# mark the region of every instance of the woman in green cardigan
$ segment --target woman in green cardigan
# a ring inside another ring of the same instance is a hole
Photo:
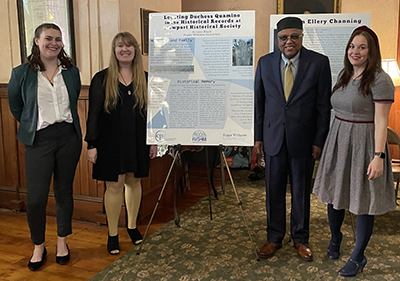
[[[61,30],[57,25],[50,23],[45,23],[36,28],[31,54],[28,58],[28,62],[13,69],[8,89],[8,98],[11,112],[19,123],[17,139],[26,145],[27,218],[34,247],[33,254],[28,264],[28,268],[33,271],[38,269],[42,266],[47,254],[45,246],[46,208],[52,176],[56,203],[57,233],[56,263],[64,264],[70,260],[70,253],[65,237],[72,233],[71,221],[73,210],[73,183],[76,167],[80,156],[82,144],[82,137],[77,110],[77,103],[81,87],[80,77],[78,68],[72,65],[72,61],[64,51]]]

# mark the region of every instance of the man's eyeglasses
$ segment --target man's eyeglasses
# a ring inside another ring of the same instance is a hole
[[[293,34],[289,36],[284,35],[280,36],[278,36],[279,41],[284,42],[286,42],[289,38],[294,42],[296,41],[304,35],[302,34]]]

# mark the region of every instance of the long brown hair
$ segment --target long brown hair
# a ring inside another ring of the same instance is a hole
[[[35,34],[33,40],[31,52],[31,54],[27,57],[28,63],[34,70],[39,71],[44,71],[46,70],[45,66],[41,60],[40,57],[40,51],[39,46],[35,44],[35,39],[40,38],[41,34],[42,33],[44,29],[53,29],[58,30],[62,35],[61,29],[56,24],[50,23],[44,23],[40,25],[35,29]],[[57,57],[64,68],[70,68],[72,65],[72,59],[68,56],[64,50],[64,48],[63,47]]]
[[[111,48],[110,62],[105,81],[106,94],[105,95],[104,110],[108,113],[114,109],[115,109],[118,101],[119,93],[118,89],[119,81],[119,73],[120,67],[115,52],[116,43],[120,39],[127,45],[134,47],[135,52],[135,56],[131,64],[132,78],[132,82],[134,86],[134,91],[135,103],[134,107],[138,106],[142,114],[146,111],[148,103],[147,84],[144,69],[142,63],[142,58],[140,48],[138,42],[132,34],[128,32],[121,32],[116,35],[112,41]]]
[[[348,85],[354,72],[353,66],[350,62],[347,54],[351,44],[355,36],[361,35],[365,37],[367,41],[368,47],[368,56],[366,66],[362,74],[362,77],[359,86],[359,91],[365,96],[371,93],[370,86],[374,82],[376,73],[382,71],[381,62],[381,56],[378,38],[374,32],[370,28],[368,31],[366,26],[355,30],[352,34],[347,44],[344,59],[344,69],[341,71],[339,80],[333,88],[332,93],[333,93],[340,88],[342,88]]]

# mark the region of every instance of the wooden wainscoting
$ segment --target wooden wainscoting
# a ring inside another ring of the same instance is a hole
[[[7,95],[7,84],[0,84],[0,208],[7,208],[22,211],[26,211],[26,190],[25,159],[25,146],[16,139],[18,122],[16,122],[9,109]],[[73,219],[106,224],[103,205],[104,182],[92,179],[92,165],[87,161],[86,156],[87,151],[85,142],[84,141],[82,151],[76,172],[73,189],[75,206]],[[142,180],[143,192],[143,198],[140,212],[142,217],[150,214],[154,207],[172,161],[170,156],[150,160],[150,173],[149,177]],[[78,110],[83,136],[86,134],[86,123],[88,108],[88,86],[83,86],[78,105]],[[160,204],[162,205],[173,197],[173,177],[170,177]],[[52,190],[51,188],[47,211],[48,215],[55,216],[55,202]],[[125,222],[125,211],[123,210],[119,221],[122,226]]]

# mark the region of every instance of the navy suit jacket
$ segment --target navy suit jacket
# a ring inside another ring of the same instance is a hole
[[[263,141],[265,153],[274,157],[280,150],[285,139],[289,154],[293,157],[304,157],[312,155],[312,146],[316,145],[322,149],[329,129],[330,119],[331,73],[329,59],[323,55],[302,47],[301,50],[297,72],[289,99],[285,99],[280,69],[281,55],[280,51],[267,54],[259,59],[255,79],[255,141]]]
[[[18,129],[17,139],[26,145],[32,145],[36,134],[38,114],[37,93],[38,82],[37,79],[37,72],[29,64],[25,63],[13,69],[11,77],[8,86],[8,99],[11,112],[20,125]],[[68,69],[63,69],[61,73],[68,91],[68,93],[73,121],[77,134],[81,139],[82,136],[77,109],[77,104],[81,88],[81,83],[79,71],[75,65]]]

